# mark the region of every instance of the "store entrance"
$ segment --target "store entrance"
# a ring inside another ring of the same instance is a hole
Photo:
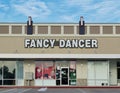
[[[68,85],[69,83],[68,84],[68,79],[69,75],[67,74],[69,74],[68,70],[69,72],[68,67],[61,67],[61,85]]]

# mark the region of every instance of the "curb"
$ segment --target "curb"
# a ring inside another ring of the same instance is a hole
[[[0,86],[0,88],[41,88],[45,87],[50,88],[120,88],[120,86]]]

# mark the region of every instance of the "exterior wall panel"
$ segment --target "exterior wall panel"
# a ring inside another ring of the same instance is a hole
[[[12,26],[12,34],[21,34],[22,32],[22,26]]]
[[[120,26],[116,26],[116,34],[120,34]]]
[[[90,26],[90,34],[100,34],[100,27],[98,26]]]
[[[0,26],[0,34],[8,34],[9,32],[9,26]]]
[[[38,34],[48,34],[48,26],[38,26]]]
[[[64,34],[74,34],[74,27],[72,26],[64,26]]]
[[[52,26],[51,29],[51,34],[61,34],[61,26]]]
[[[33,77],[34,79],[35,71],[35,62],[34,64],[33,60],[25,60],[24,63],[24,78],[25,78],[26,72],[32,72],[33,73]],[[25,79],[24,84],[26,86],[30,86],[28,85],[29,83],[31,87],[32,86],[34,86],[34,80],[32,80],[28,83],[29,82]]]
[[[76,68],[77,80],[77,85],[82,86],[87,86],[87,60],[80,60],[79,61],[78,60],[76,64]]]
[[[103,34],[113,34],[113,27],[111,26],[103,26]]]

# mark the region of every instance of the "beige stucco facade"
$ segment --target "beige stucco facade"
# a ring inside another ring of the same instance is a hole
[[[87,86],[87,71],[88,73],[87,64],[87,60],[78,60],[76,64],[76,69],[77,73],[76,71],[77,75],[77,85],[80,86]],[[84,73],[83,74],[83,72],[84,72]]]
[[[70,85],[70,82],[77,86],[105,86],[112,85],[116,86],[120,84],[120,80],[118,72],[119,66],[117,66],[120,61],[120,24],[86,24],[85,27],[85,34],[83,35],[79,35],[79,25],[77,24],[34,24],[33,27],[33,34],[31,35],[27,35],[27,28],[26,24],[0,24],[0,58],[2,66],[4,66],[4,61],[8,60],[16,62],[16,68],[18,68],[17,73],[20,73],[19,69],[22,69],[18,66],[23,66],[23,79],[19,76],[14,78],[14,80],[19,81],[13,85],[24,86],[42,86],[43,81],[46,86],[56,86],[58,82],[57,81],[57,80],[61,82],[57,85],[62,85],[61,81],[63,80],[61,78],[62,74],[62,69],[67,69],[68,78],[68,82],[67,85]],[[53,67],[54,67],[55,75],[57,72],[57,68],[59,68],[61,76],[58,79],[55,77],[57,79],[44,79],[44,81],[40,78],[37,79],[35,75],[36,75],[36,69],[38,64],[43,63],[44,66],[45,61],[47,64],[51,62]],[[64,48],[66,47],[61,48],[58,44],[59,39],[60,40],[96,40],[97,42],[97,47],[92,47],[86,48],[87,47],[80,48],[82,47]],[[26,39],[33,40],[57,40],[57,45],[56,43],[52,49],[50,46],[48,48],[42,47],[43,48],[37,47],[39,48],[31,47],[33,48],[27,47],[25,47],[25,40],[28,40]],[[70,68],[71,64],[76,67],[75,68],[74,70],[76,75],[75,79],[72,80],[70,76]],[[28,80],[25,74],[29,72],[33,74],[33,75],[32,79]],[[0,84],[4,86],[4,83]],[[3,76],[2,79],[4,80]],[[105,73],[102,72],[105,71]]]
[[[0,39],[1,48],[0,49],[0,53],[9,53],[14,54],[18,53],[18,54],[20,53],[25,54],[23,53],[32,54],[30,53],[39,54],[119,54],[120,52],[120,47],[119,49],[120,44],[120,42],[119,44],[120,39],[119,37],[109,36],[96,36],[98,37],[94,36],[53,36],[55,37],[51,36],[1,36]],[[56,41],[60,39],[64,39],[65,40],[70,39],[68,40],[77,39],[93,39],[98,41],[98,48],[59,48],[59,46],[55,46],[54,48],[25,48],[25,39],[56,39]]]

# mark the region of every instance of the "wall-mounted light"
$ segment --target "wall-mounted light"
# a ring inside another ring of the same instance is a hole
[[[32,17],[30,16],[28,17],[27,26],[27,33],[28,35],[32,35],[33,33],[33,24]]]
[[[32,22],[32,17],[30,15],[28,18],[28,24],[29,26],[33,24],[32,23],[31,20]]]
[[[81,24],[79,25],[83,26],[84,22],[83,16],[80,17],[80,22]]]
[[[84,35],[85,33],[85,22],[83,16],[80,17],[79,26],[79,33],[80,35]]]

